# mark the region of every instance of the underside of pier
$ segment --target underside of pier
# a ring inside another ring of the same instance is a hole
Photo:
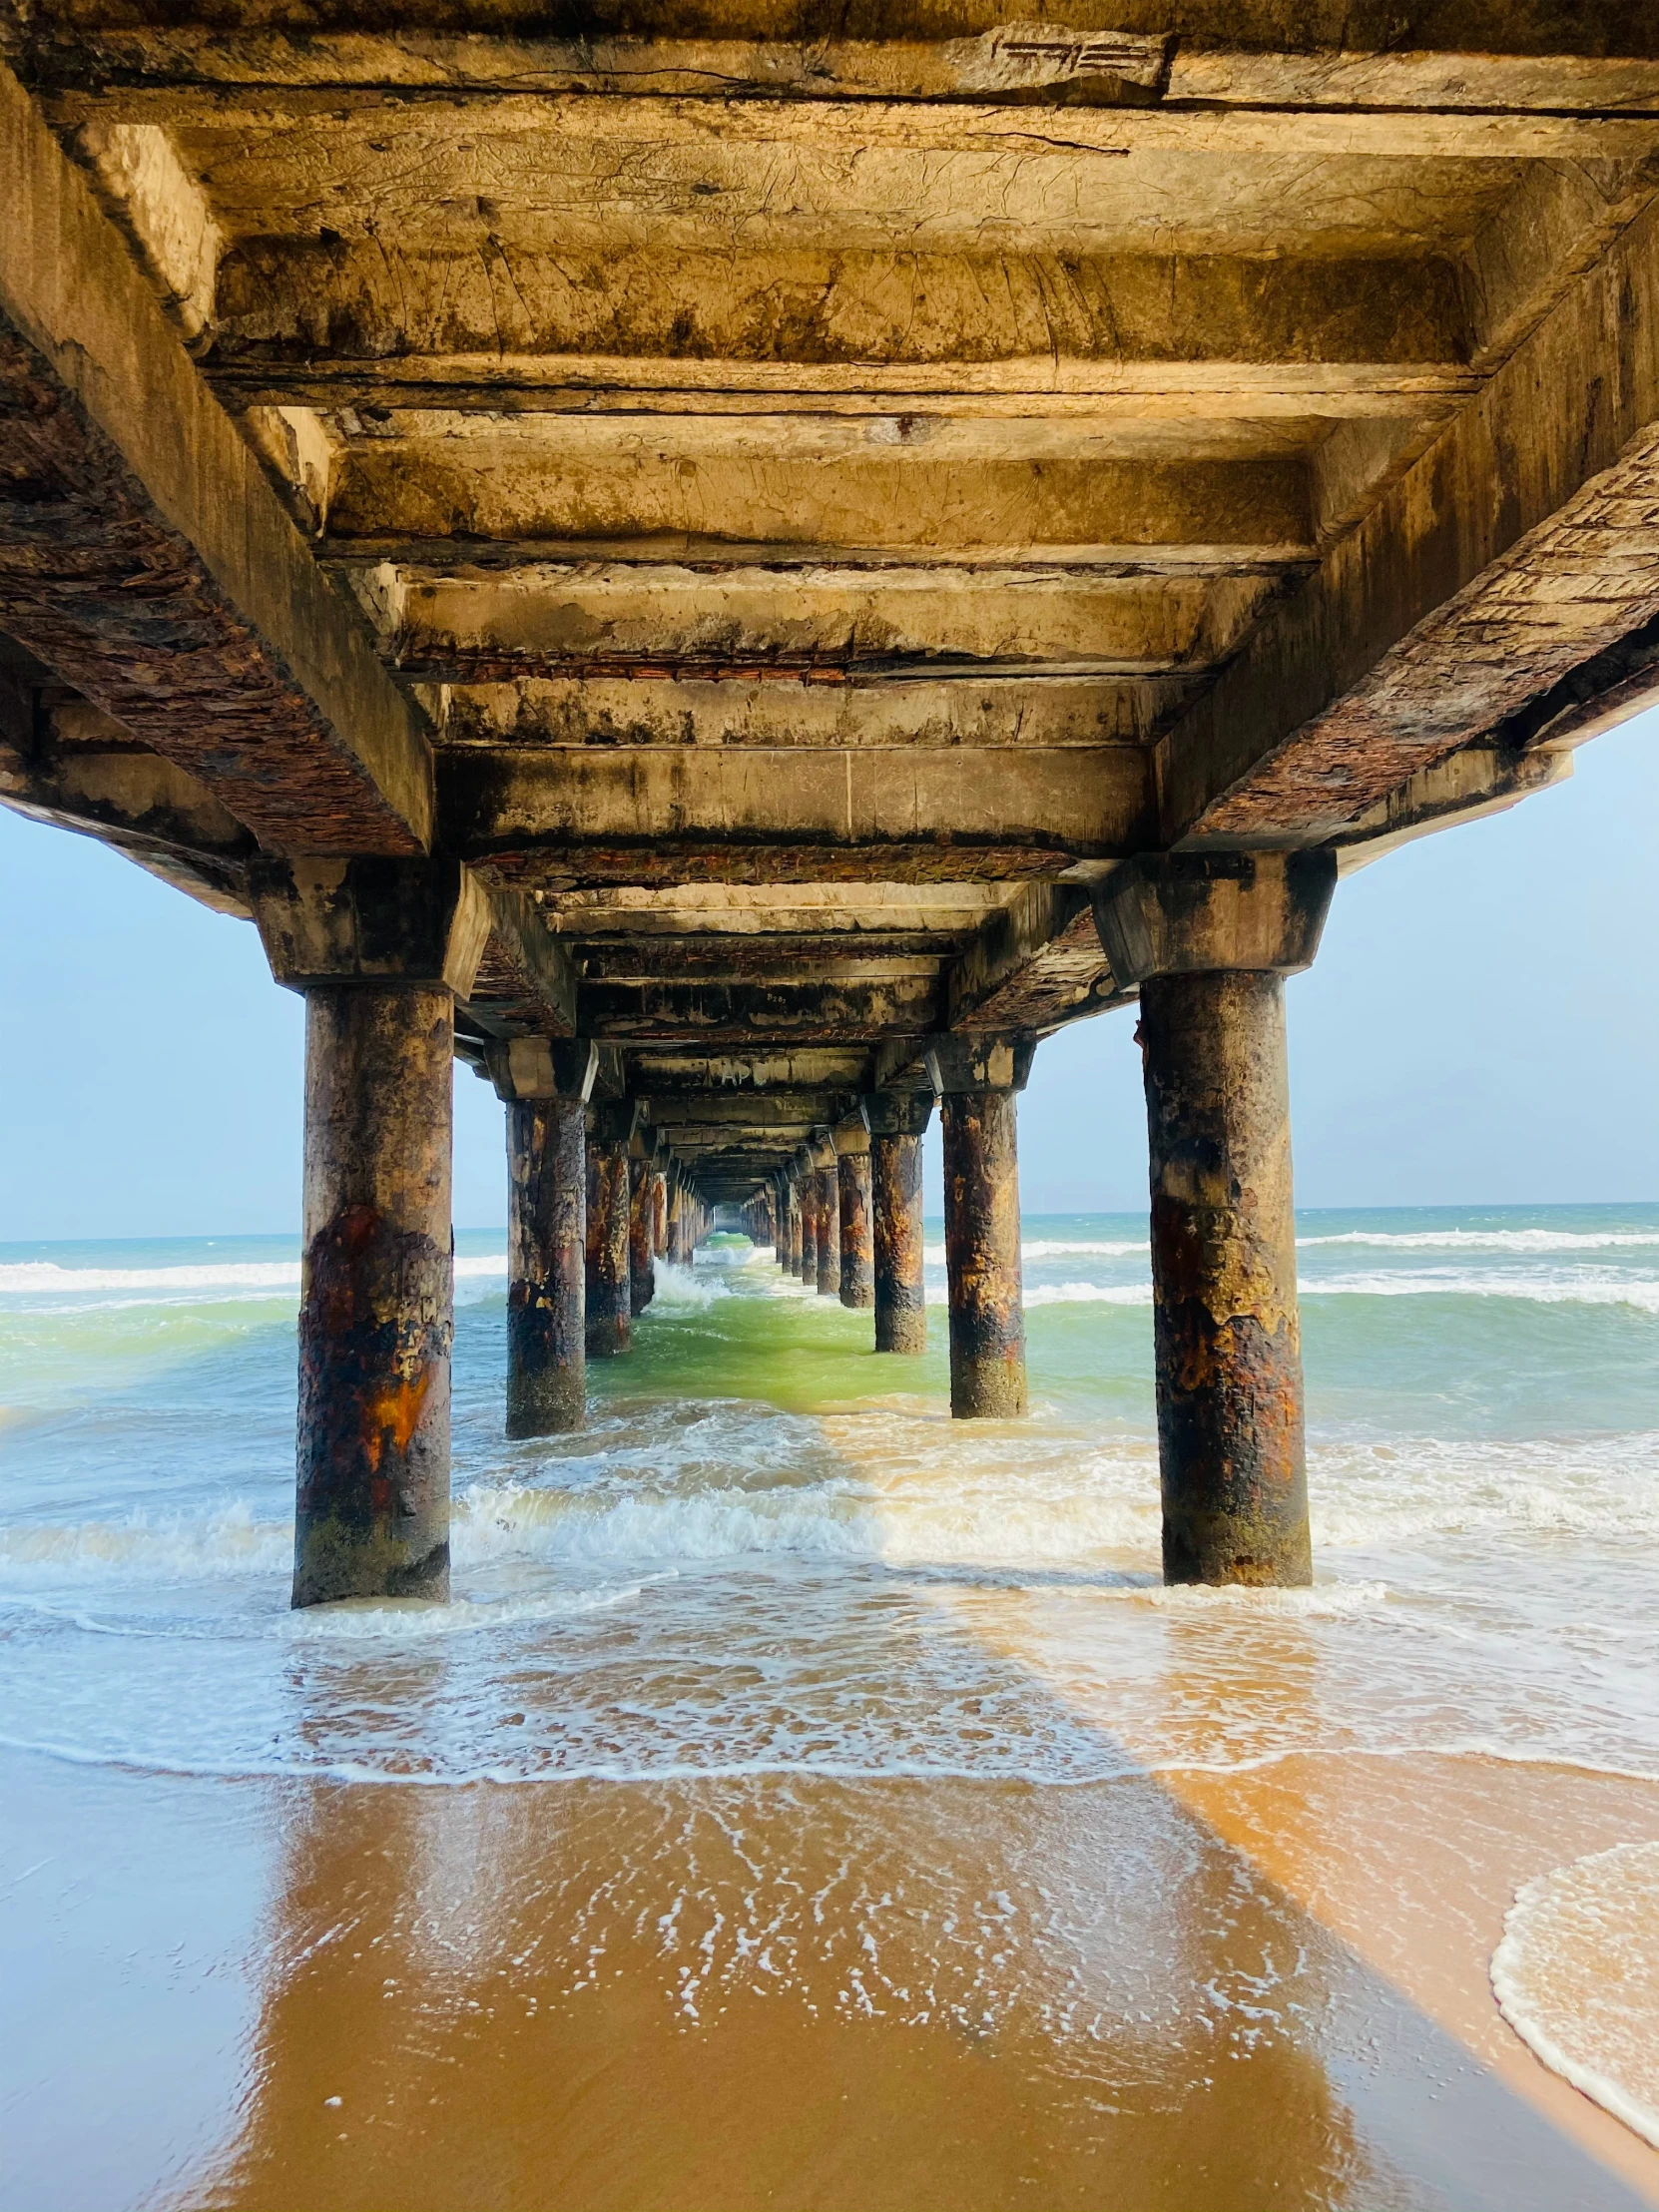
[[[1002,1417],[1024,1406],[1013,1112],[1036,1042],[1144,994],[1168,1572],[1191,1579],[1299,1580],[1307,1571],[1280,976],[1312,959],[1334,880],[1407,837],[1508,805],[1565,774],[1573,746],[1659,692],[1659,13],[1647,0],[1067,0],[1015,21],[982,0],[760,7],[755,0],[451,1],[404,12],[375,0],[0,0],[0,801],[105,841],[212,907],[257,919],[277,977],[308,995],[307,1286],[300,1480],[304,1590],[440,1589],[447,1460],[447,1115],[432,1074],[450,1050],[496,1084],[511,1121],[517,1422],[580,1420],[582,1357],[624,1348],[656,1258],[685,1259],[722,1204],[912,1352],[921,1300],[913,1147],[936,1099],[945,1123],[953,1405]]]

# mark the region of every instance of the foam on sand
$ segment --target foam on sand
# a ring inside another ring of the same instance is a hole
[[[1510,2023],[1546,2065],[1659,2148],[1659,1840],[1624,1844],[1552,1871],[1523,1888],[1506,1917],[1504,1936],[1491,1960],[1490,1978],[1499,2006]]]

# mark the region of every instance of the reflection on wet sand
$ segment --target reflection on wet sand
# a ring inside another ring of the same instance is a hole
[[[281,1791],[286,1861],[263,1940],[264,1991],[241,2133],[171,2201],[253,2208],[763,2206],[1284,2206],[1612,2207],[1638,2202],[1603,2165],[1504,2086],[1369,1961],[1165,1785],[1145,1775],[1074,1788],[775,1777],[694,1782],[450,1788],[305,1786]],[[1319,1809],[1280,1790],[1273,1831],[1289,1867],[1320,1858]],[[385,1696],[385,1672],[365,1664],[357,1695]]]

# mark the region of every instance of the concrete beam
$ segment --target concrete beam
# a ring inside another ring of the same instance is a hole
[[[946,976],[947,1025],[954,1030],[1034,1030],[1050,1027],[1085,1012],[1096,1012],[1115,999],[1113,980],[1095,928],[1088,891],[1077,885],[1038,882],[1024,885],[1008,903],[986,918],[969,950],[951,964]]]
[[[818,878],[933,879],[1059,873],[1071,862],[1118,856],[1150,840],[1152,814],[1147,755],[1129,748],[879,749],[491,749],[469,746],[446,750],[439,762],[440,810],[446,847],[488,865],[495,879],[521,885],[668,881],[697,868],[738,882]]]
[[[864,151],[940,156],[1020,154],[1039,162],[1045,149],[1110,158],[1133,154],[1404,157],[1418,160],[1639,159],[1654,148],[1657,127],[1647,118],[1553,112],[1539,105],[1489,115],[1453,106],[1407,105],[1405,109],[1259,106],[1175,108],[1065,106],[1063,134],[1017,102],[972,100],[673,97],[647,93],[569,101],[548,94],[476,88],[465,101],[469,140],[547,134],[574,144],[666,148],[773,148],[842,157]],[[59,91],[49,98],[55,122],[69,128],[97,118],[260,140],[275,135],[300,136],[319,120],[381,153],[412,154],[440,123],[450,138],[457,88],[407,87],[390,101],[379,87],[202,85]]]
[[[129,28],[40,16],[29,21],[26,52],[30,77],[45,85],[177,88],[188,97],[208,86],[401,90],[730,96],[743,93],[914,101],[1019,95],[1026,100],[1122,99],[1129,88],[1172,105],[1477,110],[1601,111],[1659,106],[1659,60],[1646,16],[1607,0],[1540,19],[1511,10],[1419,5],[1388,19],[1344,15],[1335,36],[1312,34],[1291,54],[1241,45],[1238,10],[1217,0],[1182,7],[1180,42],[1161,32],[1081,30],[1064,22],[983,27],[983,12],[960,1],[928,12],[926,36],[895,22],[893,38],[793,39],[761,34],[737,12],[698,35],[543,37],[474,29],[379,31],[366,10],[336,31],[263,29],[233,42],[202,24]]]
[[[768,1131],[795,1132],[792,1143],[800,1143],[802,1131],[837,1122],[846,1112],[853,1092],[827,1088],[653,1096],[649,1102],[649,1119],[678,1146],[685,1130],[718,1128],[742,1135]]]
[[[490,929],[466,1004],[483,1027],[504,1032],[526,1026],[563,1038],[576,1035],[576,972],[568,953],[549,930],[533,898],[521,892],[497,888],[489,893]]]
[[[942,947],[962,948],[986,914],[1011,895],[1000,886],[982,883],[904,884],[877,881],[827,885],[744,885],[686,882],[657,887],[623,886],[547,893],[540,908],[560,937],[588,944],[617,940],[695,938],[717,933],[729,942],[747,935],[803,934],[847,940],[908,931]]]
[[[1274,585],[1258,575],[1236,585],[1205,577],[1165,578],[1029,568],[735,569],[711,575],[669,563],[613,566],[584,563],[467,574],[397,571],[362,579],[365,599],[384,625],[385,651],[403,677],[446,686],[491,685],[526,678],[633,678],[656,672],[679,682],[756,676],[856,683],[861,677],[924,680],[956,669],[967,676],[1026,667],[1143,677],[1209,663],[1232,646]],[[488,704],[466,699],[446,723],[451,738]],[[626,706],[589,688],[583,717]]]
[[[436,374],[445,356],[699,357],[727,362],[926,364],[1031,360],[1044,353],[1078,363],[1382,364],[1457,370],[1478,343],[1459,270],[1451,257],[1416,251],[1363,265],[1338,259],[1265,261],[1222,255],[858,252],[761,247],[737,260],[713,247],[679,255],[651,247],[484,256],[381,235],[338,239],[256,236],[232,246],[217,267],[214,361],[239,375],[302,361],[309,375],[389,356],[421,356]]]
[[[893,1034],[912,1034],[936,1021],[937,978],[911,975],[874,982],[582,984],[578,997],[582,1033],[620,1041],[631,1039],[735,1044],[866,1042]]]
[[[179,336],[84,175],[67,161],[15,76],[0,70],[0,626],[83,695],[201,782],[273,851],[416,853],[427,843],[431,821],[430,756],[413,712],[389,682],[359,628],[324,580],[235,428],[208,393]]]
[[[810,449],[757,455],[661,451],[650,437],[599,438],[600,425],[584,426],[594,458],[545,451],[546,436],[514,435],[516,427],[565,426],[566,417],[471,418],[473,435],[363,441],[343,449],[333,471],[322,550],[417,562],[455,542],[495,541],[515,556],[634,546],[674,558],[679,546],[802,548],[937,554],[957,549],[986,558],[1105,558],[1143,549],[1196,547],[1204,558],[1275,563],[1309,557],[1314,545],[1307,471],[1299,458],[986,460],[970,472],[921,452],[873,449],[827,464]]]
[[[625,1055],[629,1092],[649,1099],[655,1113],[673,1098],[752,1097],[776,1091],[859,1090],[871,1056],[863,1046],[824,1045],[801,1046],[757,1040],[752,1049],[708,1050],[692,1040],[676,1045],[629,1045]]]
[[[741,935],[731,940],[718,935],[699,940],[649,938],[639,943],[584,945],[579,956],[583,974],[588,982],[702,981],[869,981],[915,976],[937,977],[945,947],[923,937],[909,942],[869,934],[856,940]]]
[[[1164,840],[1223,843],[1321,841],[1358,820],[1418,772],[1502,725],[1659,612],[1659,213],[1649,208],[1570,288],[1549,315],[1310,580],[1267,618],[1219,680],[1159,744]]]
[[[733,667],[723,682],[690,675],[674,682],[629,680],[617,674],[579,679],[535,678],[423,692],[441,725],[445,752],[469,745],[513,747],[579,746],[692,748],[944,748],[1149,746],[1160,723],[1197,691],[1196,671],[1160,680],[1043,675],[1005,666],[947,678],[917,670],[903,682],[836,682],[837,670],[788,671],[787,680]],[[1251,576],[1238,596],[1247,599],[1262,581]],[[648,664],[647,675],[670,674],[661,664]]]
[[[124,728],[85,701],[56,699],[0,671],[0,804],[39,822],[97,837],[219,912],[248,916],[247,863],[257,849],[254,838],[201,781],[134,740]]]

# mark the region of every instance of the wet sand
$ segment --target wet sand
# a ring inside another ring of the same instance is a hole
[[[1293,2206],[1561,2208],[1659,2204],[1659,2155],[1541,2068],[1496,2013],[1484,1975],[1512,1888],[1549,1865],[1659,1827],[1659,1789],[1479,1761],[1301,1759],[1246,1775],[1142,1778],[1080,1786],[763,1778],[663,1785],[365,1786],[157,1777],[11,1754],[0,1761],[4,2114],[0,2201],[11,2212],[144,2206],[280,2208],[706,2207]]]

